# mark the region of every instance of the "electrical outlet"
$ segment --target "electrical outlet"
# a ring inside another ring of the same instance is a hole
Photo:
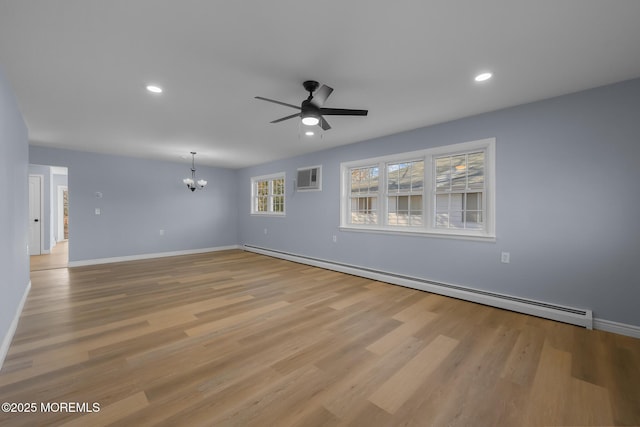
[[[95,215],[100,215],[101,213],[101,209],[99,208],[95,208]]]
[[[266,235],[268,232],[267,228],[264,228],[264,234]]]
[[[337,236],[335,235],[333,235],[332,239],[334,243],[337,242]]]
[[[510,253],[508,252],[502,252],[501,255],[501,262],[504,263],[510,263]]]
[[[160,229],[159,231],[159,235],[162,236],[164,236],[165,232],[164,229]]]

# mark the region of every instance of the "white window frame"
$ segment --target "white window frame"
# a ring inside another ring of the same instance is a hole
[[[286,173],[284,172],[277,173],[253,177],[251,179],[251,215],[284,217],[286,214],[286,209],[287,205],[286,200]],[[273,211],[273,182],[278,179],[283,179],[284,183],[283,198],[284,207],[282,212]],[[257,200],[257,182],[268,181],[268,211],[258,211]]]
[[[495,172],[496,142],[494,137],[481,140],[466,142],[416,151],[346,162],[341,163],[340,222],[340,229],[346,231],[424,235],[438,237],[457,238],[490,241],[495,241]],[[484,188],[484,228],[476,230],[472,229],[444,229],[435,227],[435,158],[439,156],[468,153],[480,151],[485,151]],[[391,163],[415,161],[424,159],[423,210],[423,226],[388,225],[388,199],[387,164]],[[350,213],[350,201],[351,169],[361,167],[368,167],[379,164],[379,208],[378,224],[353,224],[349,223]]]

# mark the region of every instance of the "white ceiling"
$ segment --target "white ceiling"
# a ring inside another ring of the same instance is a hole
[[[0,63],[15,92],[33,144],[185,162],[180,158],[195,149],[197,163],[237,168],[376,137],[628,79],[640,77],[640,0],[424,0],[420,1],[334,0],[315,1],[297,0],[244,1],[171,0],[0,0]],[[369,109],[368,117],[326,117],[334,129],[324,132],[322,140],[299,137],[301,124],[295,119],[272,125],[270,121],[296,112],[290,108],[253,99],[257,95],[298,105],[307,95],[301,83],[311,78],[336,89],[324,107]],[[495,78],[483,84],[473,82],[474,74],[491,69]],[[150,95],[144,88],[151,81],[164,87],[163,95]]]

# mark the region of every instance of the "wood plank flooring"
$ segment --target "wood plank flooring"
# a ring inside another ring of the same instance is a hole
[[[67,267],[68,263],[68,241],[64,241],[58,242],[54,248],[52,249],[50,254],[38,255],[30,256],[30,270],[35,271]]]
[[[563,324],[242,251],[236,250],[212,253],[69,269],[65,268],[32,272],[32,287],[0,377],[0,402],[37,403],[36,413],[0,413],[0,426],[148,426],[463,426],[640,425],[640,340]],[[100,412],[42,412],[40,403],[98,403]]]

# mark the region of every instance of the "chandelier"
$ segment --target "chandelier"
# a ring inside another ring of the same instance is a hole
[[[207,185],[207,181],[202,179],[196,180],[195,173],[196,173],[195,162],[195,156],[196,152],[191,152],[192,156],[191,178],[187,178],[183,179],[183,183],[187,185],[187,188],[193,192],[197,189],[202,189]]]

